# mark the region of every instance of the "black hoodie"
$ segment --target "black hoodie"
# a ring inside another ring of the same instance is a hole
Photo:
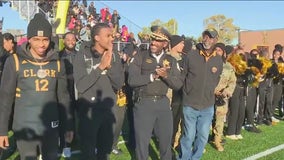
[[[71,110],[70,111],[71,105],[70,97],[68,92],[64,64],[59,62],[58,53],[49,47],[46,58],[39,60],[34,59],[29,50],[30,47],[28,43],[24,43],[18,48],[17,53],[18,61],[14,55],[8,57],[5,63],[2,78],[2,83],[0,87],[0,136],[7,135],[9,117],[13,103],[15,102],[13,128],[15,134],[20,133],[29,133],[30,138],[40,136],[51,130],[57,129],[59,119],[62,119],[61,123],[65,130],[73,130],[73,116]],[[46,71],[47,75],[46,77],[42,78],[37,77],[37,72],[41,66]],[[19,69],[15,69],[17,65]]]

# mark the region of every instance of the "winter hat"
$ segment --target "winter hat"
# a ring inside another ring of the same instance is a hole
[[[225,51],[228,56],[230,54],[230,52],[231,54],[234,49],[234,47],[230,45],[226,45],[225,47]]]
[[[218,47],[222,49],[225,54],[225,44],[223,43],[216,43],[215,46],[216,49]]]
[[[190,39],[186,39],[184,42],[184,47],[182,52],[186,54],[192,49],[192,40]]]
[[[185,40],[180,36],[178,35],[172,35],[170,38],[170,44],[171,48],[175,47],[177,45],[181,42]]]
[[[27,38],[29,39],[35,36],[46,37],[51,37],[52,33],[52,27],[50,23],[49,23],[47,19],[45,19],[44,15],[40,13],[36,13],[34,17],[29,23],[27,29]]]

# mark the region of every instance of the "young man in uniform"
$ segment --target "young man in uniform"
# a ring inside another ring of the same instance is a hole
[[[206,144],[208,139],[211,124],[213,117],[214,111],[214,107],[215,99],[214,90],[218,83],[222,72],[223,66],[223,61],[221,56],[217,55],[214,50],[214,46],[217,42],[218,38],[218,32],[214,29],[206,29],[202,34],[202,43],[198,43],[195,50],[190,51],[184,59],[185,63],[183,67],[183,75],[185,78],[185,82],[183,90],[183,114],[184,116],[183,133],[182,137],[180,141],[181,149],[179,157],[180,160],[200,159],[203,153]]]
[[[167,30],[159,26],[152,26],[151,29],[152,32],[151,37],[150,49],[136,54],[130,63],[128,81],[130,86],[133,87],[135,94],[135,105],[133,109],[134,115],[135,138],[136,142],[136,155],[138,160],[144,160],[148,159],[148,155],[149,145],[153,129],[155,134],[159,140],[159,148],[161,160],[168,160],[172,158],[171,145],[171,140],[173,129],[173,122],[172,113],[170,107],[170,102],[166,95],[169,87],[175,90],[181,89],[182,84],[181,75],[175,58],[168,54],[165,53],[169,43],[170,35]]]
[[[112,150],[113,138],[113,124],[116,122],[113,110],[117,102],[116,94],[119,89],[121,89],[124,83],[124,71],[118,54],[113,54],[113,44],[112,29],[107,24],[101,23],[97,23],[91,30],[91,35],[92,39],[90,42],[86,42],[82,44],[78,54],[77,53],[73,64],[74,70],[74,78],[76,87],[78,91],[78,98],[77,102],[79,119],[79,132],[81,143],[82,159],[87,160],[93,160],[95,157],[99,160],[104,160],[109,159],[109,155]],[[97,150],[97,155],[95,155],[95,147]]]
[[[49,22],[41,14],[37,14],[30,22],[27,29],[27,33],[28,43],[24,43],[14,56],[9,56],[5,63],[2,78],[3,82],[0,88],[0,139],[0,148],[7,148],[9,145],[7,133],[8,131],[8,122],[13,103],[15,102],[13,126],[14,135],[16,140],[21,159],[37,159],[39,149],[41,155],[43,160],[57,160],[58,142],[58,129],[59,123],[63,123],[66,139],[67,141],[71,142],[73,138],[73,117],[70,113],[70,97],[67,88],[64,65],[58,59],[58,55],[50,46],[50,40],[52,32],[52,28]],[[61,122],[59,117],[64,117]]]

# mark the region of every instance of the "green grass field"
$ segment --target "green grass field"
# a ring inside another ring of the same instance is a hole
[[[206,151],[203,156],[201,160],[241,160],[251,156],[258,153],[279,145],[284,144],[284,121],[280,121],[277,125],[272,126],[268,126],[262,125],[258,127],[263,131],[259,134],[247,132],[246,130],[242,130],[242,134],[245,139],[235,141],[233,140],[226,139],[225,150],[224,152],[220,152],[216,151],[211,142],[208,143],[206,147]],[[131,158],[131,155],[134,156],[134,151],[129,151],[126,146],[127,142],[119,144],[119,148],[121,148],[123,152],[122,154],[117,156],[115,155],[111,155],[111,160],[132,160],[135,158]],[[283,150],[280,150],[264,157],[260,158],[260,160],[284,160],[284,154]],[[152,141],[149,148],[150,152],[149,159],[152,160],[158,160],[159,158],[156,145]],[[76,154],[72,156],[71,160],[80,160],[80,154]],[[14,160],[18,158],[18,154],[14,153],[15,154],[8,159],[10,160]],[[123,137],[120,137],[120,140],[123,141]],[[61,160],[65,160],[62,157]]]

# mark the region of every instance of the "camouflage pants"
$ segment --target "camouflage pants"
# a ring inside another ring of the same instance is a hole
[[[215,125],[213,129],[214,135],[215,135],[214,139],[218,141],[221,141],[223,135],[224,125],[224,121],[226,117],[226,115],[228,111],[228,99],[224,99],[226,103],[224,104],[226,105],[216,107],[215,116]]]

